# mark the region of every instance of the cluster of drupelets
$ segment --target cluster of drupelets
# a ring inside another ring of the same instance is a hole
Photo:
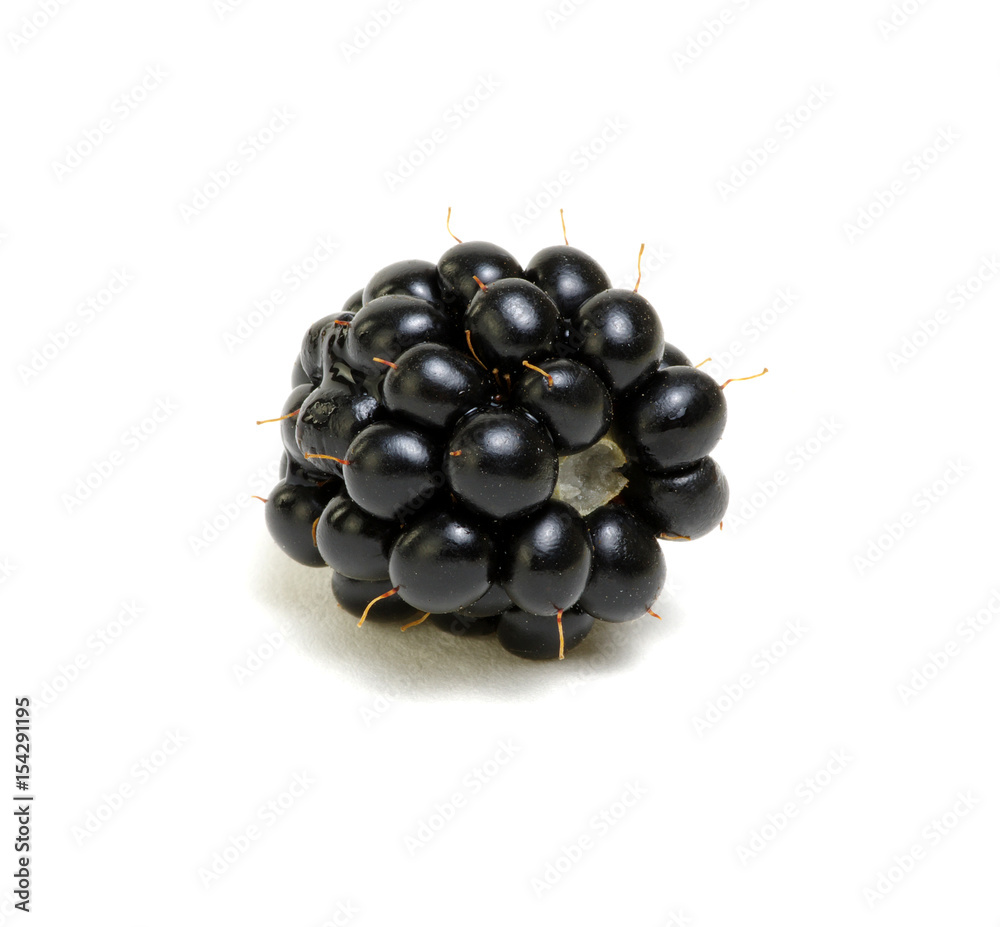
[[[508,652],[531,659],[560,658],[583,641],[597,621],[625,622],[650,614],[667,576],[660,540],[689,541],[719,527],[730,496],[726,479],[710,455],[727,421],[723,388],[665,340],[659,315],[637,290],[616,289],[597,262],[568,243],[543,249],[523,268],[509,252],[491,243],[459,241],[435,263],[410,259],[382,268],[341,310],[311,325],[293,369],[291,392],[280,417],[286,473],[266,501],[267,526],[281,549],[304,565],[333,567],[332,590],[341,607],[361,620],[397,620],[404,630],[427,620],[461,637],[495,634]]]

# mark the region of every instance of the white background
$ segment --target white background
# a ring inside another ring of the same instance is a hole
[[[0,255],[4,445],[1,538],[3,802],[13,793],[13,698],[33,698],[33,924],[557,924],[995,924],[998,809],[998,596],[995,395],[998,284],[981,271],[999,256],[998,7],[984,0],[881,2],[613,2],[476,4],[454,0],[400,0],[379,29],[369,23],[384,3],[69,2],[48,18],[40,1],[9,0],[0,20]],[[563,663],[536,665],[425,626],[403,635],[390,625],[356,627],[329,599],[328,573],[287,562],[268,539],[254,491],[266,496],[280,451],[276,427],[253,422],[279,412],[302,333],[392,260],[441,254],[449,205],[458,236],[498,241],[523,260],[560,238],[558,207],[566,208],[570,242],[598,257],[617,283],[632,284],[638,243],[648,243],[642,291],[661,311],[668,339],[725,378],[772,369],[766,378],[729,387],[730,426],[716,453],[734,496],[723,532],[667,549],[670,587],[656,619],[599,629]],[[10,915],[13,818],[4,811],[0,924]],[[299,272],[325,237],[338,243],[332,257]],[[284,303],[265,318],[253,309],[276,288]],[[117,271],[131,280],[110,302],[102,291]],[[259,835],[243,854],[232,849],[252,825]],[[274,109],[288,124],[265,145]],[[78,307],[91,297],[107,303],[97,317]],[[82,503],[73,496],[88,477],[98,485]],[[140,617],[121,623],[122,603],[134,603]],[[237,163],[221,193],[211,182]],[[116,452],[108,478],[93,472]]]

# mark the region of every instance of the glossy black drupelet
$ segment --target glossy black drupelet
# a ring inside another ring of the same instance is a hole
[[[493,541],[483,526],[466,512],[457,507],[446,507],[422,517],[400,535],[391,550],[389,561],[390,581],[398,588],[400,596],[416,608],[426,612],[447,613],[472,604],[487,592],[496,567]]]
[[[483,406],[492,401],[497,386],[483,368],[467,355],[447,346],[435,344],[424,344],[410,348],[398,358],[395,368],[390,368],[385,376],[383,391],[385,405],[392,412],[410,420],[419,426],[442,430],[449,430],[460,417],[470,409]]]
[[[352,579],[370,581],[389,579],[389,552],[400,531],[399,523],[376,518],[362,509],[345,493],[332,498],[320,516],[316,531],[317,548],[324,561],[335,570]]]
[[[549,501],[538,510],[517,522],[506,539],[502,586],[514,605],[523,610],[538,615],[555,615],[558,611],[570,608],[578,601],[587,583],[591,565],[591,551],[588,531],[583,519],[570,505],[556,501]]]
[[[362,296],[362,305],[379,297],[390,295],[401,295],[410,296],[439,304],[442,300],[436,264],[423,260],[404,260],[389,265],[383,268],[374,275],[364,289]]]
[[[352,368],[368,375],[383,375],[387,368],[374,359],[394,361],[411,346],[428,342],[446,344],[457,343],[457,329],[446,310],[435,304],[408,296],[389,295],[376,298],[362,307],[353,318],[348,330],[346,353]]]
[[[694,540],[719,527],[729,503],[729,488],[728,483],[718,464],[709,456],[694,463],[660,473],[651,473],[635,468],[629,472],[629,483],[622,496],[633,510],[655,533]]]
[[[631,460],[646,469],[661,471],[692,463],[709,455],[720,439],[726,423],[727,409],[722,389],[709,375],[694,367],[677,366],[658,371],[622,400],[616,412],[614,435]]]
[[[610,279],[604,270],[593,258],[576,248],[566,245],[557,245],[542,249],[529,261],[524,270],[524,277],[545,292],[554,303],[564,317],[572,318],[581,305],[593,296],[611,287]]]
[[[558,658],[560,654],[560,639],[556,616],[537,616],[518,609],[513,609],[501,615],[497,630],[497,637],[502,647],[510,653],[523,658],[537,660]],[[564,652],[568,652],[581,644],[594,626],[594,617],[575,609],[562,614]]]
[[[317,567],[325,565],[325,561],[313,542],[313,525],[320,516],[328,502],[342,485],[336,480],[325,486],[308,485],[281,480],[272,490],[265,505],[265,519],[270,534],[282,551],[295,560],[305,565]]]
[[[350,614],[359,618],[363,616],[367,607],[372,604],[365,621],[395,621],[412,619],[420,613],[396,594],[389,595],[375,602],[376,598],[392,592],[393,587],[388,580],[372,581],[364,581],[352,579],[341,574],[334,570],[332,574],[332,589],[334,597],[339,605]]]
[[[495,633],[501,614],[513,607],[509,597],[498,583],[493,583],[484,595],[471,604],[451,613],[431,616],[432,622],[438,627],[456,636],[467,637],[483,637]]]
[[[459,609],[459,615],[470,618],[477,618],[493,616],[513,607],[511,600],[499,582],[493,582],[487,592],[472,604]]]
[[[357,436],[347,450],[344,480],[348,493],[362,508],[379,518],[402,521],[425,504],[443,483],[440,445],[418,430],[391,422],[380,422],[368,427]]]
[[[369,395],[352,391],[345,383],[325,381],[324,385],[311,392],[303,402],[295,422],[295,440],[309,466],[327,474],[343,476],[343,465],[336,460],[324,458],[333,457],[343,459],[351,443],[360,432],[385,417],[384,409],[377,399]],[[305,457],[306,454],[323,456]]]
[[[309,329],[303,339],[299,357],[303,370],[310,381],[317,385],[322,380],[324,371],[325,342],[327,338],[337,327],[338,322],[350,321],[351,313],[342,311],[327,316],[314,323]]]
[[[557,455],[550,436],[543,426],[521,414],[503,411],[484,411],[475,413],[460,421],[448,445],[444,460],[445,471],[450,487],[457,497],[472,510],[490,518],[503,519],[526,513],[549,499],[556,484],[558,469]]]
[[[282,419],[279,423],[280,435],[284,451],[290,462],[295,464],[302,475],[318,482],[327,478],[328,474],[305,457],[296,440],[297,414],[303,404],[315,389],[310,382],[294,388],[288,396],[281,410]]]
[[[346,300],[342,308],[342,312],[347,313],[354,314],[361,309],[364,303],[364,289],[359,289]]]
[[[312,382],[302,366],[300,357],[296,356],[291,375],[291,386],[293,389],[303,385],[312,385]]]
[[[469,333],[473,348],[482,362],[489,370],[497,370],[502,374],[516,374],[523,369],[523,362],[531,361],[548,354],[554,349],[560,316],[557,307],[542,290],[525,280],[516,278],[499,280],[475,295],[465,313],[464,326]]]
[[[663,352],[658,367],[659,370],[665,369],[672,366],[692,366],[688,357],[681,351],[670,343],[665,343]]]
[[[331,328],[325,337],[322,349],[322,363],[323,379],[318,385],[324,385],[332,379],[343,379],[341,372],[344,368],[350,366],[347,354],[347,342],[350,325],[354,317],[354,313],[342,313],[340,321]]]
[[[491,243],[479,241],[467,241],[455,245],[443,254],[436,265],[441,293],[446,302],[463,311],[481,289],[475,277],[487,286],[497,280],[523,276],[522,268],[514,257],[506,250]]]
[[[662,588],[667,573],[661,547],[647,527],[624,505],[604,505],[585,518],[590,535],[593,554],[590,577],[579,601],[579,606],[594,617],[607,621],[620,622],[639,618],[651,608]]]
[[[602,379],[613,394],[619,395],[642,381],[656,370],[662,356],[665,344],[661,322],[655,310],[645,298],[629,290],[611,289],[594,296],[580,307],[574,322],[574,329],[580,340],[578,358],[592,368]]]
[[[588,367],[569,359],[547,358],[538,361],[537,366],[543,373],[527,369],[515,380],[512,401],[531,414],[546,426],[559,454],[577,453],[593,445],[606,433],[612,422],[612,403],[610,394],[599,377]]]

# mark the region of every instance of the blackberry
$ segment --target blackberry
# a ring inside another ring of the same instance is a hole
[[[382,268],[342,308],[310,326],[301,344],[280,421],[283,477],[265,503],[266,524],[280,548],[301,564],[331,567],[334,598],[358,620],[399,620],[404,630],[427,621],[456,637],[497,637],[500,648],[525,659],[560,659],[602,624],[630,622],[652,612],[667,575],[661,540],[693,540],[720,524],[730,497],[726,479],[711,454],[726,424],[725,390],[665,339],[660,317],[639,290],[615,289],[597,261],[567,243],[542,249],[522,268],[514,256],[493,243],[456,241],[436,263],[406,259]]]

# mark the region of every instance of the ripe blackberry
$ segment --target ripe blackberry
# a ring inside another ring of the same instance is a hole
[[[494,244],[459,241],[437,261],[399,261],[380,270],[343,307],[312,325],[303,339],[280,420],[284,476],[266,502],[266,524],[281,548],[300,563],[333,567],[332,590],[343,609],[360,620],[405,620],[404,630],[426,621],[461,638],[497,636],[501,648],[527,659],[562,658],[602,622],[629,622],[652,612],[667,573],[660,541],[700,538],[721,522],[729,497],[727,480],[711,456],[727,418],[723,389],[665,339],[660,317],[638,290],[615,289],[599,264],[567,243],[539,250],[523,270],[513,255]]]

